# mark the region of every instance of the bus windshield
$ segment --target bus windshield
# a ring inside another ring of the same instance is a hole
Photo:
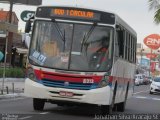
[[[108,26],[101,26],[92,24],[72,23],[68,23],[52,21],[48,21],[36,20],[34,24],[32,39],[32,41],[30,47],[29,57],[30,63],[36,65],[44,67],[64,70],[85,71],[95,71],[99,72],[102,71],[106,71],[110,69],[112,64],[113,50],[113,28]]]

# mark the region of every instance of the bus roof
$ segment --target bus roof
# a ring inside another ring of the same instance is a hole
[[[132,33],[136,38],[137,36],[137,34],[135,30],[130,26],[128,25],[130,24],[128,24],[117,15],[115,13],[115,19],[117,24],[122,26],[126,28],[127,28],[128,31]]]

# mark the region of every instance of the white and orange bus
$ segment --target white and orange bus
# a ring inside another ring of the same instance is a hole
[[[32,35],[30,45],[28,58],[31,66],[28,68],[27,77],[25,83],[25,95],[29,97],[33,98],[33,106],[35,110],[43,110],[45,102],[50,102],[58,105],[85,104],[98,105],[103,113],[111,113],[114,107],[118,111],[124,111],[127,98],[132,96],[134,84],[134,77],[136,58],[136,50],[137,36],[135,31],[117,15],[113,13],[100,10],[73,7],[59,6],[41,6],[37,8],[35,16],[32,22],[33,22],[32,31],[30,20],[26,25],[26,33],[31,31]]]

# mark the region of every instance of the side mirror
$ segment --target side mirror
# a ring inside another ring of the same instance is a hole
[[[25,33],[29,33],[31,30],[31,20],[30,19],[26,22],[25,29]]]
[[[121,29],[119,25],[116,25],[116,31],[120,31]]]
[[[25,29],[25,33],[29,33],[31,30],[31,26],[34,19],[34,16],[32,17],[26,22]]]

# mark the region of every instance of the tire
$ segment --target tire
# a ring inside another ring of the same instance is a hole
[[[118,103],[117,106],[117,111],[120,112],[124,112],[125,110],[126,103],[128,94],[129,84],[128,82],[127,87],[125,97],[125,98],[124,102]]]
[[[45,99],[43,99],[33,98],[33,106],[34,110],[40,111],[44,109]]]
[[[100,106],[101,108],[101,113],[102,115],[111,114],[112,112],[112,110],[111,105],[104,105]]]
[[[127,103],[124,102],[120,102],[122,103],[118,103],[117,106],[117,111],[120,112],[124,112],[125,108],[125,104]]]
[[[59,103],[56,105],[61,107],[66,105],[62,104]]]
[[[153,94],[153,91],[152,93],[150,89],[150,92],[148,93]]]

